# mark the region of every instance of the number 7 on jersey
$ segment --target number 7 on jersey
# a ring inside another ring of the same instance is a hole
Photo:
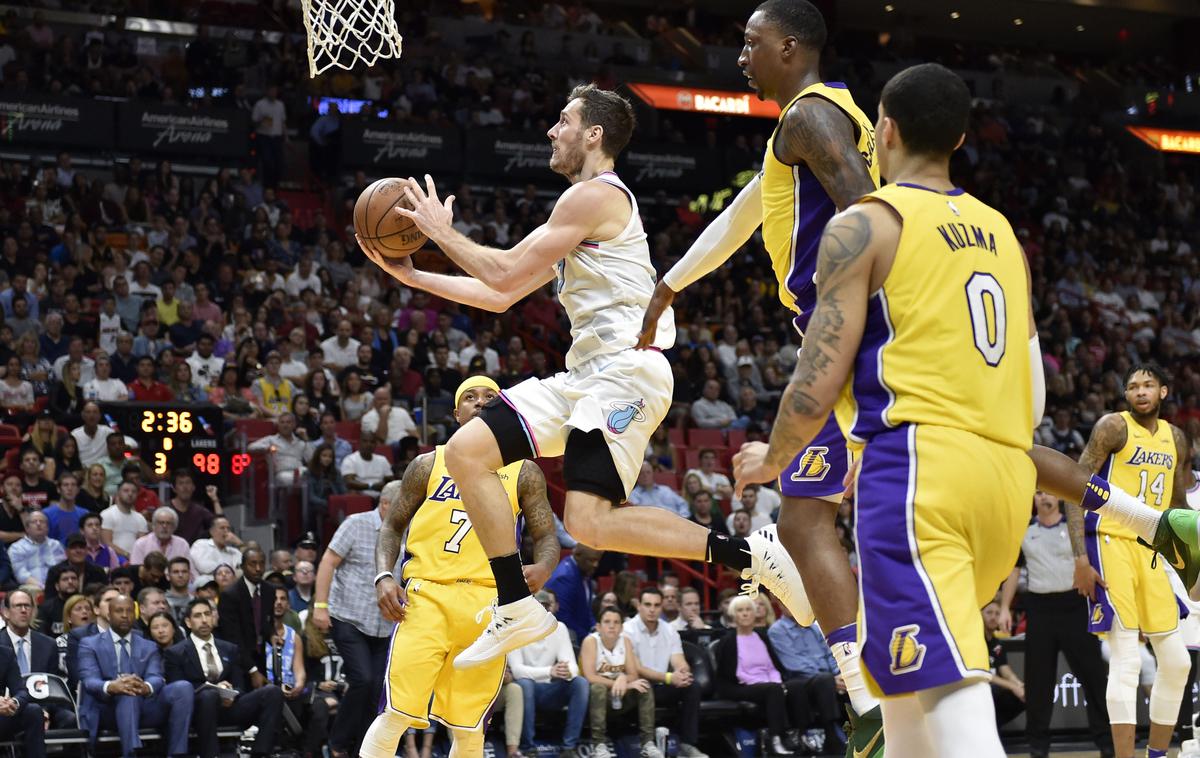
[[[444,551],[457,554],[461,549],[461,544],[472,527],[471,523],[465,510],[459,509],[451,509],[450,522],[459,525],[453,536],[444,545]]]

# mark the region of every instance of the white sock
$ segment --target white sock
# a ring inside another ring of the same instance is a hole
[[[857,714],[861,715],[874,708],[879,704],[879,700],[870,693],[865,683],[861,668],[859,647],[856,640],[856,624],[850,624],[829,635],[827,641],[842,676],[852,706]]]
[[[1110,495],[1106,503],[1097,508],[1096,513],[1102,517],[1111,519],[1121,525],[1131,529],[1140,537],[1148,542],[1153,542],[1162,513],[1110,483]]]

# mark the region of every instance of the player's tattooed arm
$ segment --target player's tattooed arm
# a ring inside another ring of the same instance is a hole
[[[776,157],[782,162],[789,165],[805,164],[813,173],[839,210],[844,210],[865,194],[875,191],[876,186],[866,161],[857,146],[853,124],[845,112],[828,100],[816,96],[802,98],[791,107],[779,128],[774,146]]]
[[[1092,473],[1097,473],[1109,455],[1124,446],[1128,429],[1119,414],[1107,414],[1100,419],[1094,427],[1079,461],[1082,466]],[[1069,500],[1066,502],[1067,525],[1073,553],[1078,559],[1086,556],[1086,546],[1083,509],[1076,503]]]
[[[1177,453],[1172,496],[1170,507],[1188,507],[1186,496],[1193,483],[1190,445],[1187,435],[1177,426],[1171,425]]]
[[[534,563],[524,567],[526,580],[532,592],[540,589],[550,577],[558,563],[561,552],[554,516],[548,497],[545,477],[540,467],[532,461],[524,461],[518,478],[517,489],[518,499],[526,527],[533,541]]]
[[[778,415],[772,430],[767,463],[774,468],[783,468],[810,441],[824,424],[840,390],[850,372],[853,359],[858,349],[865,321],[872,264],[873,217],[884,210],[864,207],[838,214],[827,225],[820,244],[817,267],[818,298],[795,370],[781,398]]]
[[[405,530],[426,496],[429,477],[433,466],[435,454],[430,452],[418,456],[409,464],[402,479],[400,496],[392,505],[378,535],[375,553],[376,571],[380,573],[393,570],[399,557]]]

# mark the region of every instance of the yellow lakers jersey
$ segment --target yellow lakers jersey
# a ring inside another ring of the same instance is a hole
[[[1165,510],[1171,503],[1177,451],[1170,424],[1160,419],[1154,433],[1137,423],[1129,412],[1122,412],[1120,416],[1126,424],[1127,434],[1124,446],[1110,455],[1101,473],[1111,484],[1136,495],[1143,502],[1158,510]],[[1134,540],[1137,536],[1132,530],[1109,519],[1097,516],[1096,529],[1099,533]]]
[[[1005,216],[959,189],[944,193],[903,182],[885,187],[865,197],[862,202],[882,202],[894,209],[903,222],[894,262],[881,288],[870,296],[861,345],[836,409],[839,424],[853,441],[862,442],[881,432],[904,423],[926,424],[961,429],[1005,445],[1028,450],[1032,445],[1031,380],[1028,348],[1028,288],[1022,250]]]
[[[826,223],[838,210],[818,180],[805,165],[785,165],[775,157],[774,146],[778,126],[766,145],[761,182],[762,222],[763,239],[779,284],[779,297],[784,306],[799,314],[798,326],[803,329],[816,300],[815,273],[819,242]],[[853,124],[858,147],[877,188],[880,182],[878,165],[875,159],[875,138],[872,123],[855,103],[847,88],[840,82],[814,84],[804,89],[783,108],[779,117],[781,124],[791,106],[804,97],[821,97],[835,105],[844,112]]]
[[[437,446],[434,452],[434,461],[428,481],[426,499],[417,510],[408,527],[404,551],[406,557],[402,574],[405,580],[418,578],[435,582],[449,583],[462,580],[494,586],[494,578],[486,555],[472,527],[460,498],[457,486],[446,471],[444,460],[444,446]],[[523,461],[518,461],[497,471],[508,497],[515,518],[519,513],[517,483]]]

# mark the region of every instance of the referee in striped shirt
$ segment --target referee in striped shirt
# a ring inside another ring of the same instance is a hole
[[[1027,734],[1031,758],[1041,758],[1050,755],[1050,724],[1053,711],[1058,655],[1062,653],[1085,693],[1089,728],[1102,757],[1114,756],[1106,705],[1107,667],[1102,658],[1098,638],[1088,631],[1088,613],[1085,599],[1073,589],[1074,559],[1064,514],[1058,499],[1039,490],[1034,499],[1036,514],[1024,535],[1020,561],[1003,585],[1001,592],[1001,630],[1012,632],[1011,604],[1016,594],[1022,563],[1027,571],[1025,655]]]

